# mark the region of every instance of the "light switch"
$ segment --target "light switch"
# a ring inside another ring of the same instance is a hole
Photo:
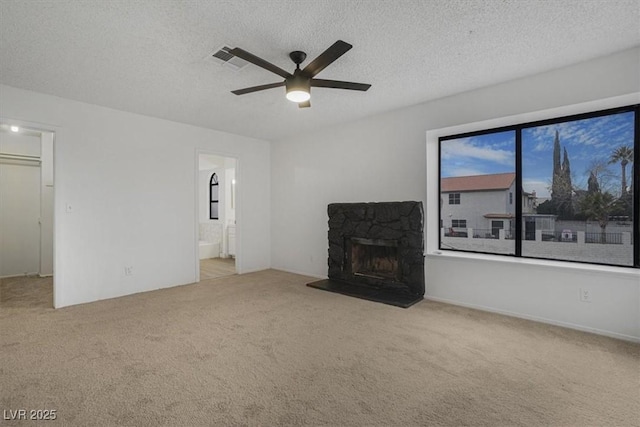
[[[73,211],[73,206],[71,204],[67,203],[65,209],[66,213],[72,213]]]

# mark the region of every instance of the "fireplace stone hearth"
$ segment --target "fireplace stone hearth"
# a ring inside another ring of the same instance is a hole
[[[421,202],[407,201],[403,202],[360,203],[335,203],[328,206],[329,223],[328,242],[328,279],[309,283],[307,286],[407,308],[423,299],[425,289],[424,278],[424,266],[423,207]]]

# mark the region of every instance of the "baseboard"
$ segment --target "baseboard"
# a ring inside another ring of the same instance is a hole
[[[21,274],[4,276],[0,276],[0,279],[4,279],[20,277],[28,277],[39,276],[38,272],[32,272],[24,274],[26,273]]]
[[[241,275],[246,274],[258,272],[270,269],[270,267],[260,267],[251,269],[243,270],[241,273],[238,269],[238,265],[236,263],[236,270],[237,274]]]
[[[39,274],[38,276],[41,278],[52,277],[53,277],[53,274]]]
[[[275,267],[271,267],[275,270],[281,271],[294,274],[310,277],[320,279],[327,279],[327,276],[312,274],[295,270],[281,268]]]
[[[434,297],[425,295],[425,299],[438,302],[485,311],[538,322],[567,328],[623,340],[638,343],[640,343],[640,337],[633,336],[609,331],[596,328],[587,327],[580,325],[567,322],[558,321],[541,317],[528,315],[504,310],[497,309],[480,305],[470,304],[444,298]]]

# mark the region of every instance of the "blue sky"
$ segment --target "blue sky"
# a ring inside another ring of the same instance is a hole
[[[553,145],[556,129],[559,133],[561,149],[567,149],[571,167],[573,185],[585,189],[589,170],[593,163],[599,161],[607,163],[612,151],[623,144],[633,147],[633,113],[629,112],[594,118],[523,129],[522,137],[523,147],[523,184],[525,191],[536,190],[538,197],[549,197],[549,188],[551,184],[553,161]],[[444,141],[441,145],[441,177],[462,176],[510,172],[515,172],[515,131],[504,132]],[[621,169],[619,164],[609,165],[602,174],[604,187],[616,191],[619,187]],[[631,166],[627,165],[627,177],[630,176]]]
[[[515,172],[515,131],[502,132],[443,141],[441,145],[441,177],[447,177],[491,174],[496,173]]]

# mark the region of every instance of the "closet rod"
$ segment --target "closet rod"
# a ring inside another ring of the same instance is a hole
[[[24,155],[19,155],[7,153],[0,153],[0,159],[14,160],[29,161],[37,162],[41,162],[41,160],[39,156]]]

